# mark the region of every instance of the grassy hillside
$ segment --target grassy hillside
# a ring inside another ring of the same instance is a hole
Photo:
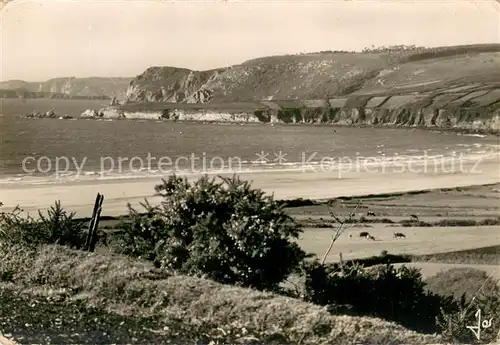
[[[265,57],[246,61],[241,64],[218,70],[199,72],[169,67],[160,67],[150,68],[133,80],[127,94],[127,100],[134,101],[194,102],[192,95],[200,90],[211,95],[205,98],[207,102],[232,102],[271,99],[322,99],[351,94],[383,94],[437,91],[452,84],[458,87],[467,84],[497,82],[500,75],[498,64],[500,60],[500,44],[451,47],[404,49],[400,47],[361,52],[324,52],[307,54]]]
[[[67,78],[55,78],[42,82],[29,82],[18,80],[12,80],[0,82],[0,89],[7,90],[21,90],[26,94],[26,98],[39,98],[52,97],[61,98],[61,94],[72,98],[110,98],[114,96],[120,99],[124,99],[129,83],[132,78],[112,78],[100,77],[80,78],[71,77]],[[33,97],[34,93],[37,97]]]
[[[23,336],[23,342],[78,343],[145,343],[164,343],[168,340],[174,343],[193,344],[202,339],[218,339],[220,343],[267,344],[421,344],[438,343],[441,338],[431,335],[421,335],[396,324],[376,318],[332,315],[324,308],[292,298],[217,283],[208,280],[182,276],[170,276],[154,268],[151,264],[117,255],[99,255],[76,251],[54,246],[47,246],[36,250],[19,247],[7,248],[0,260],[0,324],[2,330],[17,339]]]

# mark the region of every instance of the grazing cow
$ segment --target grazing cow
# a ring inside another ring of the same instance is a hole
[[[397,232],[395,233],[394,234],[394,238],[404,238],[406,237],[403,233]]]
[[[409,216],[411,217],[410,218],[415,220],[419,220],[418,216],[414,214],[413,214]]]
[[[368,211],[367,214],[367,216],[376,216],[376,214],[372,211]]]
[[[367,237],[371,235],[367,232],[360,232],[359,237],[362,237],[369,238]]]

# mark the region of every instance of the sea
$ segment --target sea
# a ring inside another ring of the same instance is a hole
[[[38,183],[61,182],[88,179],[134,179],[153,176],[164,177],[173,174],[210,174],[266,171],[270,169],[287,170],[303,169],[307,166],[337,166],[362,163],[377,165],[391,164],[396,161],[407,161],[472,159],[486,155],[498,155],[500,151],[499,137],[479,134],[461,134],[449,131],[436,131],[419,129],[338,127],[329,125],[254,124],[183,122],[140,120],[78,119],[79,115],[86,109],[107,106],[106,102],[93,100],[1,99],[0,104],[0,184],[17,183]],[[22,116],[35,111],[47,111],[52,109],[59,116],[70,115],[75,119],[29,119]]]

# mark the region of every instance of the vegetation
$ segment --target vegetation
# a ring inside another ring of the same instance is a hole
[[[164,198],[160,206],[153,207],[145,202],[146,215],[142,215],[129,206],[131,217],[120,226],[123,230],[122,243],[122,253],[153,261],[159,267],[166,268],[179,273],[208,278],[224,283],[233,284],[264,290],[274,290],[290,274],[296,270],[306,254],[293,240],[297,239],[302,230],[272,197],[265,196],[264,192],[251,188],[250,184],[237,178],[223,178],[221,183],[206,176],[191,184],[184,178],[179,178],[174,175],[156,187],[156,193]]]
[[[58,244],[80,249],[85,243],[87,231],[83,222],[74,219],[75,213],[67,213],[61,206],[58,200],[54,206],[50,207],[46,216],[38,211],[39,218],[35,220],[32,216],[24,217],[21,214],[22,210],[17,207],[12,213],[0,213],[0,247],[3,245],[20,244],[32,246],[43,244]]]
[[[476,340],[473,335],[465,326],[477,324],[476,314],[477,310],[481,310],[483,320],[498,320],[500,317],[500,287],[498,282],[487,276],[485,272],[469,268],[455,268],[437,274],[427,280],[427,289],[443,296],[453,296],[459,307],[454,311],[442,310],[437,319],[437,324],[441,328],[441,332],[446,339],[463,343],[472,343]],[[491,343],[496,341],[500,341],[500,325],[493,321],[490,327],[481,329],[481,339],[483,343]]]
[[[121,343],[136,337],[134,343],[176,341],[180,335],[185,337],[181,343],[206,343],[210,340],[216,340],[223,344],[338,344],[343,343],[398,344],[402,343],[415,344],[437,342],[440,337],[420,335],[409,331],[400,326],[379,319],[339,316],[332,315],[324,308],[292,298],[224,285],[208,280],[177,275],[171,276],[147,262],[113,254],[101,255],[66,249],[58,246],[46,246],[34,249],[15,246],[7,249],[0,261],[0,270],[9,272],[9,279],[0,279],[0,283],[6,287],[0,298],[3,302],[0,307],[24,314],[0,313],[0,324],[3,329],[12,333],[14,325],[19,325],[21,330],[28,329],[28,336],[35,330],[52,337],[57,331],[70,333],[68,338],[80,344],[87,334],[100,344],[108,339]],[[35,325],[38,319],[47,328],[40,330],[41,326]],[[34,303],[42,309],[28,307]],[[42,321],[41,310],[47,311]],[[14,289],[21,292],[10,296]],[[23,324],[32,323],[33,329]],[[46,301],[50,301],[51,309]]]
[[[89,334],[88,328],[99,330],[88,338],[99,342],[117,339],[124,342],[139,338],[143,341],[162,342],[167,340],[243,343],[298,343],[305,344],[364,343],[382,344],[438,342],[439,337],[418,335],[406,329],[429,333],[440,333],[450,341],[473,341],[473,333],[464,331],[465,325],[473,324],[477,307],[490,317],[500,317],[500,295],[497,283],[474,271],[451,271],[424,281],[419,271],[405,266],[396,269],[390,264],[415,259],[406,255],[391,255],[385,250],[380,256],[331,264],[324,263],[304,252],[295,242],[302,231],[300,226],[284,209],[285,205],[312,206],[306,201],[279,202],[236,177],[215,179],[204,177],[192,183],[174,175],[155,187],[155,192],[163,198],[159,205],[151,205],[145,200],[141,213],[129,206],[129,215],[120,221],[114,245],[104,254],[81,252],[87,232],[85,222],[74,219],[74,214],[67,214],[58,202],[44,215],[39,212],[39,218],[22,218],[19,210],[0,214],[0,299],[2,307],[16,312],[12,315],[0,314],[0,327],[13,330],[13,324],[22,327],[20,313],[32,316],[33,332],[50,338],[67,331],[74,333],[68,338],[80,342],[79,334]],[[342,233],[344,224],[351,224],[359,203],[345,220],[331,214],[340,226],[333,228],[331,248]],[[484,341],[493,341],[499,330],[497,325],[482,333]],[[293,288],[283,286],[283,282],[294,274],[298,279]],[[40,325],[61,331],[43,333]],[[110,334],[103,334],[108,328],[114,328]]]
[[[466,267],[468,268],[454,268],[444,271],[438,273],[434,276],[430,277],[426,280],[426,289],[435,293],[445,296],[452,296],[459,301],[464,295],[466,302],[470,302],[479,291],[489,295],[493,293],[499,288],[495,281],[493,280],[483,271]]]
[[[449,310],[453,308],[450,298],[444,298],[424,291],[425,284],[418,270],[404,266],[396,270],[392,265],[377,266],[370,270],[365,270],[359,265],[346,265],[340,270],[315,262],[305,266],[305,288],[304,299],[320,305],[349,305],[354,313],[379,317],[399,323],[408,328],[423,332],[434,332],[439,331],[434,319],[440,314],[440,307]]]

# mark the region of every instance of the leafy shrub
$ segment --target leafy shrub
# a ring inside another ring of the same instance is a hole
[[[273,198],[265,195],[261,190],[251,188],[250,184],[237,178],[221,178],[221,183],[205,176],[193,183],[174,175],[155,187],[156,193],[164,198],[161,204],[153,207],[146,202],[141,205],[146,209],[146,213],[141,215],[129,205],[130,219],[121,225],[123,231],[121,247],[124,253],[153,261],[157,266],[175,271],[179,273],[209,278],[219,282],[252,287],[258,289],[277,289],[279,283],[295,270],[307,254],[291,239],[297,239],[302,230]]]
[[[31,216],[23,217],[21,208],[17,207],[11,213],[0,213],[0,242],[4,245],[19,244],[28,245],[51,244],[56,244],[68,246],[74,248],[81,248],[84,246],[87,232],[85,223],[75,220],[75,213],[67,213],[61,206],[60,202],[56,201],[54,206],[49,207],[46,217],[38,210],[38,220]]]
[[[443,297],[424,291],[425,284],[418,269],[403,266],[397,269],[390,265],[384,265],[376,266],[368,270],[357,264],[345,265],[342,272],[332,265],[322,265],[316,262],[304,264],[305,285],[304,298],[308,301],[321,305],[350,305],[355,314],[374,316],[397,322],[409,328],[424,332],[436,332],[438,328],[435,320],[440,313],[442,308],[447,311],[454,310],[455,305],[450,297]]]

